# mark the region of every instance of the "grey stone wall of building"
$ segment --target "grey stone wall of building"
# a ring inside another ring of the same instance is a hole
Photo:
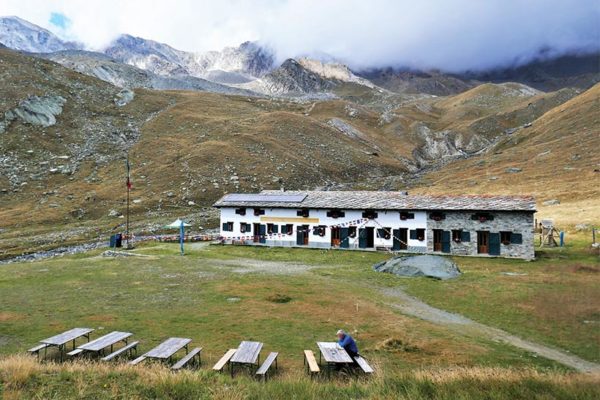
[[[410,253],[427,253],[428,249],[426,246],[408,246],[406,251],[405,249],[403,252]]]
[[[522,244],[500,244],[500,257],[531,259],[535,258],[534,237],[534,217],[532,212],[489,212],[495,219],[482,222],[472,219],[473,212],[465,212],[447,211],[443,213],[445,218],[439,221],[432,220],[428,212],[427,225],[427,252],[433,252],[434,246],[434,229],[449,231],[456,230],[470,231],[470,242],[457,242],[450,240],[450,254],[463,255],[472,255],[483,256],[478,254],[477,231],[487,231],[491,233],[508,232],[518,233],[522,235]]]

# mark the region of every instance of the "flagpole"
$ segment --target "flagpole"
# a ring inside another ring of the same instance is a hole
[[[129,213],[130,193],[130,186],[131,188],[130,179],[130,166],[128,156],[127,154],[126,164],[127,170],[127,195],[126,216],[126,249],[130,249],[129,234]]]

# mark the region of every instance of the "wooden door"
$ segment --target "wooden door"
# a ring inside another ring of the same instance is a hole
[[[487,231],[478,231],[477,233],[477,237],[478,253],[481,254],[489,254],[489,232]]]
[[[438,229],[434,229],[433,232],[433,251],[437,252],[441,252],[442,250],[442,237],[443,231]]]
[[[254,242],[256,243],[260,242],[260,225],[259,223],[255,223],[253,224]]]
[[[331,246],[334,247],[340,247],[341,241],[341,235],[340,228],[338,227],[332,227],[331,230]]]
[[[402,228],[398,231],[400,231],[399,240],[400,238],[400,250],[407,250],[408,248],[408,228]]]

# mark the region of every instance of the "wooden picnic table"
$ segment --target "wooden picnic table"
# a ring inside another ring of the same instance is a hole
[[[260,362],[260,352],[264,344],[260,342],[248,341],[242,341],[239,346],[235,353],[230,360],[230,367],[231,375],[233,378],[234,370],[234,365],[237,364],[251,366],[258,366]]]
[[[334,342],[317,342],[317,345],[320,351],[320,363],[322,358],[329,364],[350,364],[354,362],[350,356],[338,343]]]
[[[40,341],[40,343],[44,344],[48,346],[53,346],[58,348],[60,353],[60,358],[62,362],[66,348],[66,344],[73,342],[73,348],[75,348],[75,340],[81,337],[86,337],[89,343],[89,334],[95,329],[87,328],[75,328],[70,330],[69,330],[62,333]],[[44,359],[46,355],[46,349],[43,350],[45,350]]]
[[[144,357],[149,358],[153,358],[165,360],[167,359],[171,359],[173,355],[183,348],[185,348],[187,354],[188,350],[188,344],[193,340],[188,338],[181,338],[173,337],[166,340],[160,344],[143,355]]]
[[[113,331],[96,339],[84,344],[77,347],[85,352],[98,352],[102,353],[105,348],[110,347],[110,351],[112,354],[114,344],[122,341],[127,344],[128,338],[134,334],[127,332]]]

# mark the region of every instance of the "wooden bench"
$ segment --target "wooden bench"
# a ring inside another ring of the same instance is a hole
[[[78,348],[73,350],[72,351],[67,353],[67,355],[72,357],[78,355],[84,351],[83,349]]]
[[[213,370],[217,371],[222,372],[222,371],[227,363],[228,363],[235,353],[236,353],[237,349],[229,349],[225,354],[213,367]]]
[[[34,354],[36,355],[39,360],[39,355],[41,350],[44,350],[51,346],[47,344],[41,344],[39,345],[34,347],[28,350],[29,353]]]
[[[146,358],[146,356],[142,355],[133,360],[128,363],[130,365],[135,365],[145,360]]]
[[[266,381],[268,376],[268,372],[273,363],[275,363],[275,367],[277,370],[277,361],[278,353],[276,352],[271,352],[256,372],[256,375],[262,378]]]
[[[106,356],[100,359],[103,361],[109,361],[125,353],[129,353],[131,355],[132,350],[135,350],[137,353],[137,345],[139,344],[138,340],[133,342],[121,348]]]
[[[374,370],[363,357],[359,356],[355,356],[354,359],[359,366],[363,371],[365,373],[370,374],[374,372]]]
[[[185,366],[188,362],[198,356],[198,365],[202,364],[201,363],[201,354],[202,348],[193,348],[187,355],[182,358],[175,364],[170,368],[173,370],[178,370]]]
[[[307,372],[311,374],[319,373],[320,369],[315,357],[313,351],[309,350],[304,350],[304,363],[306,367]]]

